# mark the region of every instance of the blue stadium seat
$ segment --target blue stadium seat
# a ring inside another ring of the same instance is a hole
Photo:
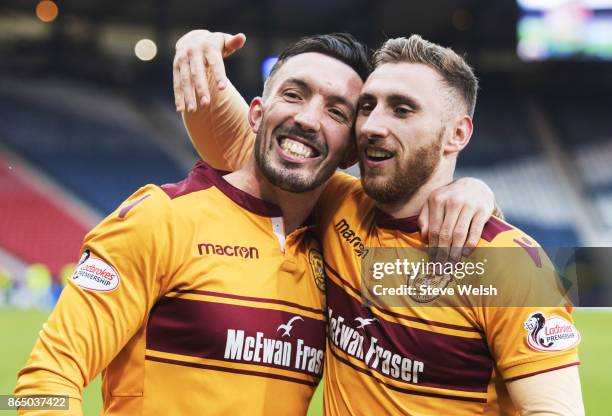
[[[535,139],[529,129],[522,103],[509,92],[496,92],[482,95],[478,102],[474,122],[474,133],[469,145],[460,155],[460,166],[467,167],[489,166],[525,157],[537,155],[541,153]]]
[[[0,136],[11,149],[47,172],[64,186],[103,213],[108,213],[117,207],[123,200],[140,187],[148,183],[160,184],[179,181],[185,174],[183,169],[142,132],[52,110],[11,98],[0,97]]]

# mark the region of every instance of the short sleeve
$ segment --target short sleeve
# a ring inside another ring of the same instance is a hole
[[[499,283],[498,299],[490,301],[480,308],[482,324],[491,353],[503,379],[510,381],[570,366],[579,364],[578,349],[580,334],[573,321],[569,302],[558,285],[557,277],[553,266],[542,249],[538,248],[529,252],[520,247],[506,248],[495,247],[491,249],[510,258],[498,264],[505,266],[496,272],[500,275],[494,279]]]
[[[19,373],[15,394],[66,394],[72,398],[71,403],[78,404],[84,387],[107,366],[145,321],[150,309],[158,297],[161,289],[160,277],[165,276],[167,265],[168,240],[166,214],[169,200],[159,188],[149,185],[138,191],[90,232],[85,237],[79,264],[40,334],[26,365]],[[76,408],[72,414],[80,414]]]

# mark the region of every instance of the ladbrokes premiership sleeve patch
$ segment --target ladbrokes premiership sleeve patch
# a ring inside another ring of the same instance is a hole
[[[541,312],[532,313],[524,324],[524,328],[528,333],[526,339],[528,346],[532,349],[538,351],[560,351],[569,349],[577,345],[580,341],[580,334],[574,325],[563,317],[552,315],[554,316],[547,317]]]
[[[79,287],[96,292],[109,292],[115,290],[119,285],[120,280],[119,275],[115,269],[100,258],[93,257],[90,250],[86,249],[83,253],[78,265],[71,278]]]

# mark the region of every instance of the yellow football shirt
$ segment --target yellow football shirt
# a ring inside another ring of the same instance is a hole
[[[41,333],[27,364],[20,372],[15,394],[68,394],[72,399],[71,414],[79,414],[82,389],[101,371],[105,415],[234,415],[305,414],[314,390],[322,375],[325,338],[323,272],[319,245],[305,226],[285,236],[281,209],[231,186],[219,172],[200,162],[183,182],[176,184],[141,188],[86,236],[80,263]]]
[[[566,307],[519,307],[522,291],[528,295],[550,283],[549,276],[543,276],[553,268],[541,266],[549,259],[530,237],[503,221],[493,218],[487,223],[478,247],[510,247],[512,256],[511,265],[498,279],[507,294],[510,287],[517,287],[511,293],[518,301],[505,307],[492,301],[460,307],[377,305],[364,306],[362,271],[363,260],[377,248],[427,248],[420,236],[416,217],[397,219],[389,217],[375,208],[373,201],[366,196],[358,180],[339,173],[332,180],[319,202],[317,222],[322,232],[322,242],[327,274],[327,312],[329,320],[325,380],[325,414],[340,415],[350,414],[463,415],[519,415],[509,397],[505,382],[578,364],[577,347],[579,337]],[[544,340],[534,338],[534,331],[527,329],[531,319],[541,319],[541,329],[552,332],[563,326],[571,339],[551,344],[554,337]],[[519,289],[523,282],[532,285],[528,288]],[[497,255],[506,255],[509,251],[499,251]]]

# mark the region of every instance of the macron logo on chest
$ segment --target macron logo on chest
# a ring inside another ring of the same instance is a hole
[[[249,247],[238,245],[227,245],[208,243],[199,243],[197,247],[199,255],[215,255],[233,257],[239,257],[245,259],[259,259],[259,253],[257,248],[253,246]]]
[[[200,256],[207,255],[213,255],[233,257],[239,257],[245,259],[259,259],[259,252],[258,248],[253,246],[229,245],[202,242],[197,245],[198,252]],[[272,231],[278,240],[281,252],[285,252],[285,232],[283,218],[281,217],[272,217]]]
[[[345,242],[351,247],[357,256],[363,258],[367,255],[369,250],[366,248],[362,239],[351,227],[349,223],[343,218],[333,226],[337,233],[341,238]]]

